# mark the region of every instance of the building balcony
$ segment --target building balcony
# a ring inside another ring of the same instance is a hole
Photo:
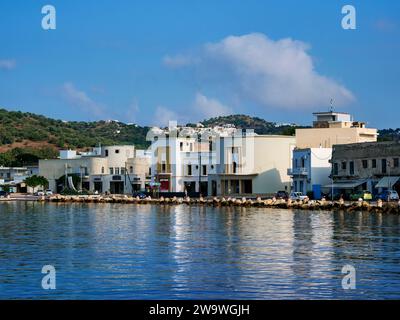
[[[309,171],[308,170],[307,168],[289,168],[287,171],[287,175],[292,176],[308,176]]]

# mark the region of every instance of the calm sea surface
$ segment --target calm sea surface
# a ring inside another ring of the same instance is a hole
[[[330,212],[313,212],[250,208],[227,208],[104,204],[69,204],[13,203],[0,203],[0,299],[202,299],[379,299],[400,298],[400,215],[394,215]],[[53,265],[56,269],[56,290],[43,290],[41,286],[43,265]],[[342,266],[353,265],[356,271],[356,290],[342,290]]]

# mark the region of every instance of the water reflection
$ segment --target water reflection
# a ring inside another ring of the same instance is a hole
[[[251,208],[125,205],[115,204],[72,204],[14,203],[0,203],[0,298],[66,298],[165,299],[169,298],[214,299],[232,298],[236,299],[325,298],[400,298],[400,217],[395,215],[335,212],[310,212]],[[45,264],[53,264],[57,270],[57,291],[49,292],[40,289],[41,268]],[[341,267],[346,264],[355,265],[357,272],[357,291],[344,291],[341,287]]]

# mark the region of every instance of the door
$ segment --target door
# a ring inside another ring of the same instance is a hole
[[[211,185],[212,192],[212,196],[217,196],[217,182],[214,180],[212,180]]]

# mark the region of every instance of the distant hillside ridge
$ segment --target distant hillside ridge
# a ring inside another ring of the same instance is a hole
[[[120,145],[133,144],[139,149],[148,147],[150,142],[145,140],[150,127],[134,124],[127,124],[119,121],[107,120],[89,122],[81,121],[69,121],[57,120],[33,113],[16,111],[9,111],[5,109],[0,109],[0,166],[16,166],[37,164],[39,158],[56,158],[59,150],[68,148],[72,149],[85,150],[98,145]],[[295,129],[303,127],[295,124],[283,124],[267,121],[258,117],[240,114],[210,118],[199,122],[206,127],[221,126],[230,124],[242,129],[254,129],[255,133],[262,134],[295,135]],[[400,139],[400,129],[386,129],[379,131],[379,141]],[[197,126],[189,122],[188,126]]]

